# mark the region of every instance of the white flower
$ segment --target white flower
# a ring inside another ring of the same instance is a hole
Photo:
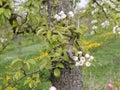
[[[83,66],[84,64],[84,62],[83,61],[79,61],[79,66]]]
[[[95,31],[91,31],[90,34],[93,35],[95,34]]]
[[[59,15],[60,15],[64,14],[64,11],[60,11]]]
[[[91,23],[94,24],[98,22],[97,20],[92,20]]]
[[[91,12],[92,15],[96,13],[96,11],[97,13],[99,9],[97,8],[95,9]]]
[[[58,22],[61,18],[57,13],[54,17]]]
[[[93,30],[98,28],[98,27],[94,25],[93,27],[92,25],[92,28]]]
[[[114,34],[118,32],[116,31],[119,26],[117,24],[114,28],[113,26],[113,32]]]
[[[65,19],[66,18],[66,14],[61,14],[61,19]]]
[[[77,62],[76,61],[75,66],[79,67],[77,66],[80,66],[80,64],[81,63]]]
[[[78,54],[81,55],[82,55],[82,51],[78,51]]]
[[[120,34],[120,32],[117,33]]]
[[[110,25],[109,21],[105,20],[107,21],[105,21],[102,23],[101,24],[102,27],[104,28],[109,26]]]
[[[92,66],[91,65],[91,63],[89,62],[87,62],[85,63],[86,67]]]
[[[81,57],[80,60],[80,61],[85,62],[85,57]]]
[[[105,8],[102,9],[106,12],[107,12],[107,9]]]
[[[119,28],[118,26],[117,31],[120,32],[120,27]]]
[[[93,60],[95,58],[92,56],[90,56],[90,59]]]
[[[94,3],[90,5],[95,8],[98,6],[96,5],[98,4]]]
[[[74,17],[74,13],[71,11],[68,12],[69,17]]]
[[[89,54],[85,54],[86,59],[87,58],[90,58],[90,55]]]
[[[0,38],[0,40],[2,43],[6,40],[4,38]]]
[[[49,90],[57,90],[56,87],[52,86],[52,88],[51,86]]]
[[[78,57],[77,56],[73,56],[73,59],[76,61],[78,61]]]

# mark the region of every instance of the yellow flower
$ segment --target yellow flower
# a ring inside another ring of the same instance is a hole
[[[48,56],[48,53],[46,52],[44,53],[43,53],[39,56],[33,59],[35,60],[39,60],[44,58]]]
[[[5,79],[7,81],[9,81],[11,78],[8,76],[6,76]]]

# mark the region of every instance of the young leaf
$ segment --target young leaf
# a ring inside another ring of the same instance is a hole
[[[18,62],[21,62],[23,60],[19,59],[15,59],[17,60],[13,60],[11,64],[12,65]]]
[[[54,68],[54,76],[58,78],[60,77],[60,71],[57,67],[55,70]]]
[[[48,30],[47,35],[48,40],[50,40],[52,35],[52,34],[51,30]]]
[[[64,68],[64,65],[61,63],[57,63],[56,67],[63,68]]]

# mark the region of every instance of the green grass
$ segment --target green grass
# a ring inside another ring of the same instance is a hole
[[[119,77],[120,75],[120,38],[117,38],[113,37],[108,40],[109,41],[104,42],[105,37],[100,37],[99,39],[98,37],[99,41],[99,42],[103,42],[104,44],[101,46],[93,50],[93,52],[91,49],[91,53],[95,56],[96,59],[95,66],[93,66],[89,68],[84,68],[83,73],[84,89],[85,90],[107,90],[107,88],[106,88],[108,83],[113,83],[111,84],[115,85],[115,83],[119,83],[120,81]],[[97,35],[95,39],[92,35],[92,37],[89,37],[90,40],[97,41]],[[116,89],[116,86],[115,87]]]

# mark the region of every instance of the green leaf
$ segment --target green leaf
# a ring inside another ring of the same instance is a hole
[[[4,12],[4,8],[0,8],[0,15]]]
[[[13,28],[18,26],[18,23],[15,21],[13,21],[13,25],[12,26]]]
[[[2,0],[0,0],[0,4],[2,7]],[[1,90],[1,89],[0,88],[0,90]]]
[[[58,78],[60,77],[60,71],[57,67],[55,70],[54,68],[54,76]]]
[[[60,37],[60,39],[63,39],[64,37],[58,30],[57,32]]]
[[[16,72],[13,78],[15,79],[13,80],[19,80],[22,75],[20,71]]]
[[[51,40],[52,32],[51,30],[48,30],[47,35],[47,39],[50,40]]]
[[[29,76],[24,82],[24,85],[29,84],[29,83],[31,79]]]
[[[22,62],[22,60],[20,59],[15,59],[17,60],[13,60],[11,64],[12,65],[18,62]]]
[[[32,88],[34,87],[34,81],[32,79],[29,84],[29,87]]]
[[[26,64],[28,68],[29,71],[30,69],[30,65],[27,61]]]
[[[35,60],[33,59],[31,59],[27,61],[29,63],[33,65],[36,64]]]
[[[9,9],[5,9],[4,13],[5,17],[9,19],[11,16],[11,11]]]
[[[42,28],[37,31],[37,35],[39,35],[45,30]]]
[[[62,63],[58,63],[57,62],[56,67],[63,68],[64,68],[64,65]]]

